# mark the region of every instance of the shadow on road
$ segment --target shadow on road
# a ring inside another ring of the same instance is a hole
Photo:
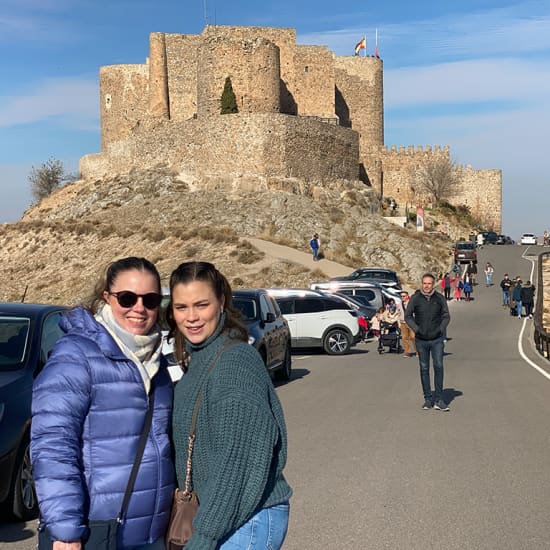
[[[457,397],[463,396],[463,392],[460,391],[453,388],[447,388],[443,390],[443,400],[448,404],[449,404]]]
[[[11,543],[26,540],[35,537],[36,533],[28,527],[26,523],[22,522],[14,523],[10,523],[3,518],[0,522],[0,543]]]

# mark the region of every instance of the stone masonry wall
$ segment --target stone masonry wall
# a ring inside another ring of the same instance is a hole
[[[334,54],[325,47],[317,46],[297,46],[295,57],[295,75],[296,81],[295,98],[298,108],[298,115],[315,116],[336,120],[335,107],[335,85]]]
[[[148,84],[149,72],[148,65],[117,65],[100,67],[100,104],[101,126],[101,145],[103,150],[108,143],[129,137],[139,121],[148,117],[148,108],[149,88]]]
[[[200,118],[215,116],[220,114],[221,98],[226,77],[230,77],[240,112],[272,113],[279,111],[280,99],[280,80],[279,49],[275,44],[263,38],[233,40],[225,36],[208,36],[203,39],[199,48],[198,63],[198,80],[197,113]]]
[[[168,80],[169,88],[170,119],[174,121],[182,121],[193,117],[197,112],[197,74],[198,48],[202,37],[197,35],[166,34],[166,45]]]
[[[357,179],[358,134],[352,130],[310,119],[278,114],[253,114],[239,113],[231,115],[220,115],[206,119],[193,119],[185,122],[160,124],[153,127],[142,126],[136,130],[131,138],[110,144],[103,153],[82,157],[80,165],[81,177],[92,178],[118,173],[123,174],[135,169],[143,169],[162,164],[186,175],[193,182],[230,183],[244,179],[259,182],[275,178],[299,178],[309,182],[328,184],[336,178],[353,180]],[[311,143],[317,144],[312,149]]]

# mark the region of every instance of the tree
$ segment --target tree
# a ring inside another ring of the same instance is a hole
[[[221,100],[221,114],[227,114],[238,113],[238,108],[236,98],[232,86],[231,80],[228,75],[225,80],[224,89],[222,93]]]
[[[33,166],[28,177],[31,188],[31,192],[37,203],[48,196],[54,191],[69,181],[76,179],[74,175],[65,173],[63,163],[59,160],[51,158],[48,161],[43,163],[40,167],[36,168]]]
[[[453,195],[458,183],[458,177],[455,164],[449,157],[440,155],[430,156],[421,166],[417,167],[414,173],[415,187],[417,192],[427,195],[433,202],[436,207],[440,202],[447,199]]]

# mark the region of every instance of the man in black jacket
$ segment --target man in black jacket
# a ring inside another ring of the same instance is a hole
[[[443,400],[443,376],[444,335],[450,320],[450,316],[446,300],[443,296],[434,290],[435,277],[430,273],[425,273],[422,278],[422,288],[416,291],[410,300],[405,313],[405,321],[416,334],[416,346],[419,359],[421,383],[424,396],[423,410],[427,410],[433,407],[438,410],[449,411],[449,407]],[[429,366],[430,366],[430,354],[433,362],[435,392],[432,400]]]

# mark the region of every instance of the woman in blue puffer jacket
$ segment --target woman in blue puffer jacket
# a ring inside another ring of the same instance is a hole
[[[162,338],[157,322],[162,296],[158,271],[152,263],[143,258],[129,257],[111,263],[97,286],[88,306],[71,309],[60,322],[66,334],[57,343],[46,365],[35,381],[32,408],[31,454],[42,525],[53,544],[53,550],[81,550],[89,534],[88,524],[93,521],[115,519],[119,513],[148,408],[150,394],[154,392],[153,420],[133,490],[122,525],[118,528],[117,549],[138,548],[142,550],[158,550],[164,548],[164,536],[169,517],[174,485],[174,475],[169,431],[173,394],[172,384],[161,352]]]

